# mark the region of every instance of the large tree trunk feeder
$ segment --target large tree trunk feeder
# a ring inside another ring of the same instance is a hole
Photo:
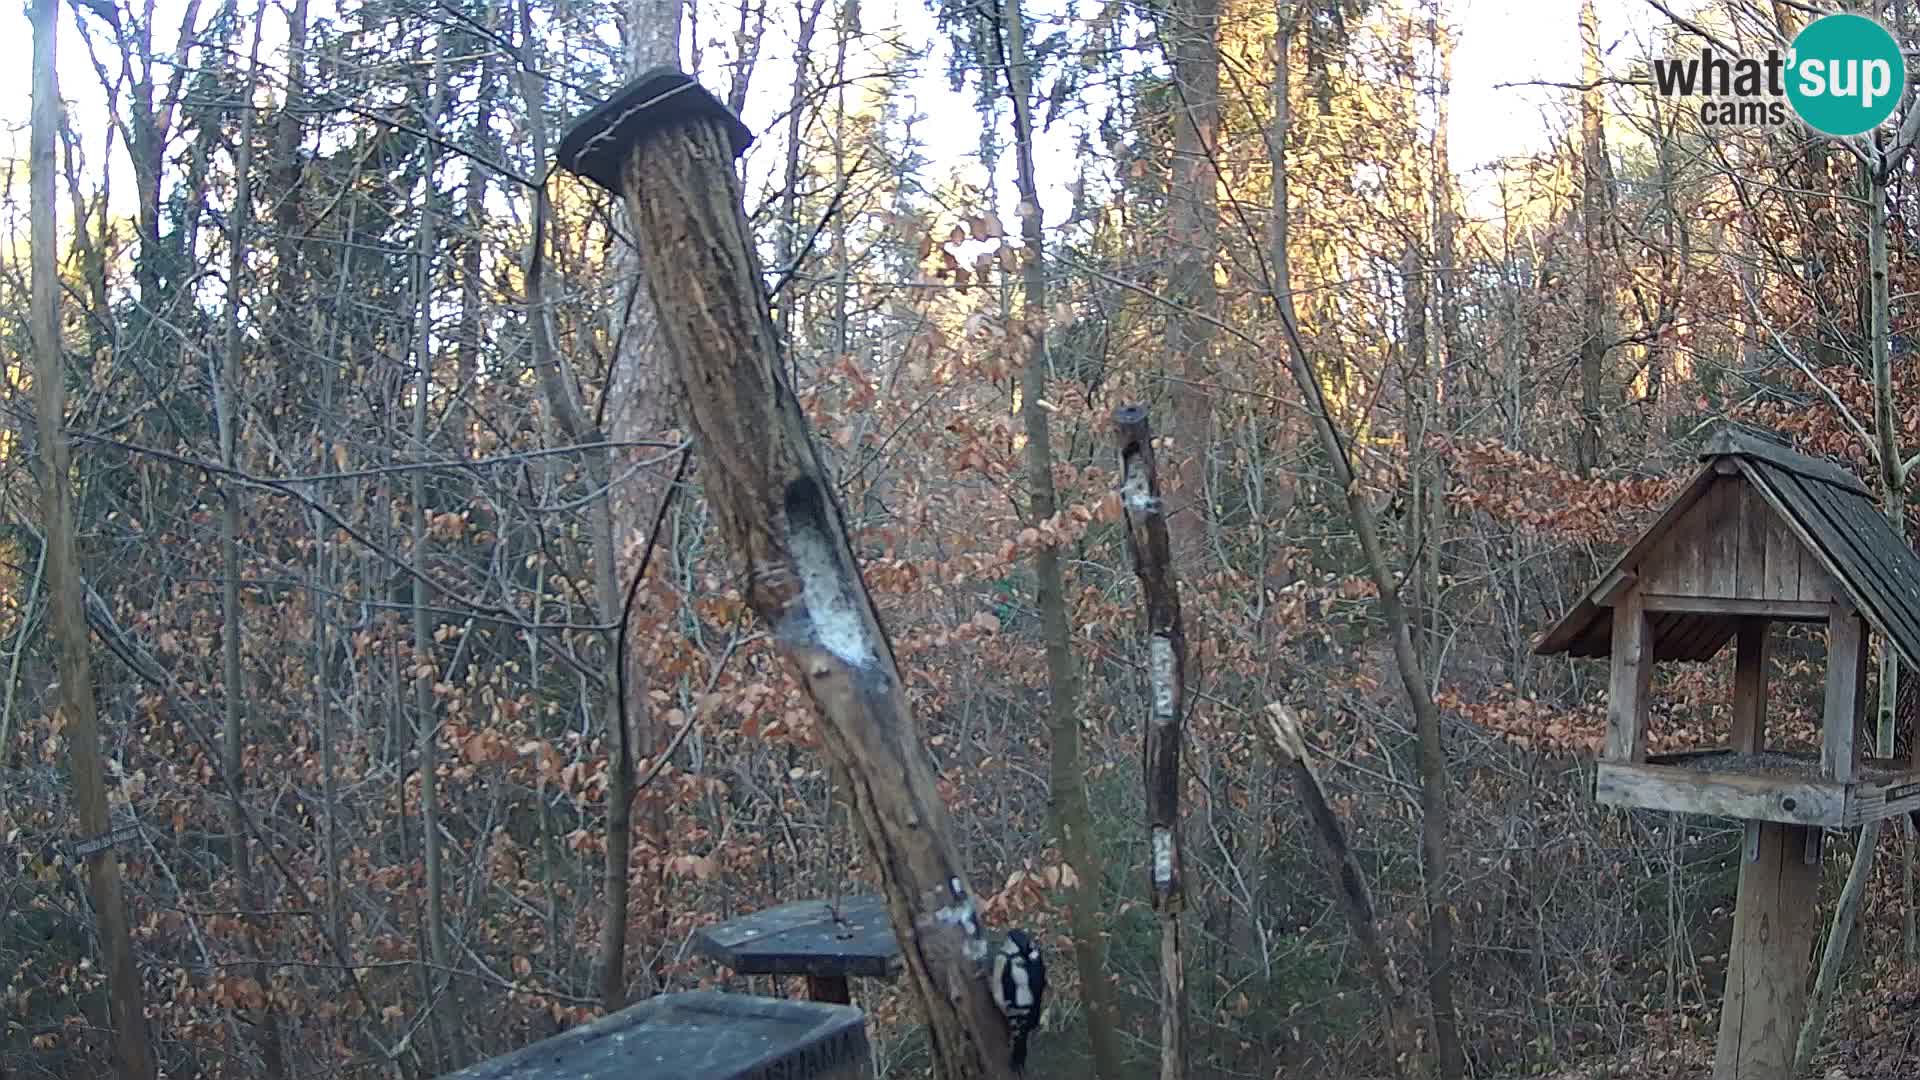
[[[733,161],[751,139],[736,116],[691,78],[668,67],[646,73],[574,125],[559,146],[559,164],[623,196],[648,268],[645,280],[658,311],[660,333],[700,451],[700,476],[723,533],[741,564],[747,601],[768,627],[819,710],[826,748],[850,778],[856,821],[881,882],[912,990],[925,1013],[936,1072],[949,1078],[1005,1076],[1008,1057],[1007,1029],[989,994],[985,964],[988,946],[926,746],[906,700],[894,655],[854,560],[840,507],[795,395],[784,380],[780,348]]]

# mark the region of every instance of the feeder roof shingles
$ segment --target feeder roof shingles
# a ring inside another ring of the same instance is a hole
[[[1910,665],[1920,666],[1920,556],[1895,532],[1861,479],[1837,465],[1796,452],[1763,436],[1727,427],[1714,436],[1700,456],[1705,466],[1653,525],[1535,646],[1535,653],[1603,657],[1611,653],[1611,596],[1624,576],[1635,572],[1677,521],[1707,492],[1721,461],[1730,461],[1839,585],[1856,608]],[[1655,659],[1708,660],[1722,648],[1737,626],[1735,618],[1709,613],[1662,612],[1654,620]]]

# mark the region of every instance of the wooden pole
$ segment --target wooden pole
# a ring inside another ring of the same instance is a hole
[[[1809,843],[1818,843],[1819,829],[1769,822],[1747,821],[1729,962],[1712,1080],[1793,1080],[1796,1041],[1807,1010],[1807,976],[1818,923],[1819,860],[1808,861]],[[1736,641],[1732,744],[1734,750],[1754,754],[1766,746],[1769,625],[1763,617],[1741,618]],[[1856,667],[1850,654],[1843,657],[1848,673]]]
[[[573,126],[558,148],[560,165],[623,195],[649,270],[644,279],[659,313],[658,329],[701,453],[700,477],[723,533],[743,567],[746,596],[817,706],[827,750],[846,771],[857,824],[880,880],[911,986],[926,1018],[935,1075],[951,1079],[1008,1076],[1009,1032],[989,993],[986,963],[989,949],[924,739],[909,708],[893,652],[854,559],[840,507],[797,400],[784,379],[780,347],[733,160],[751,138],[736,116],[689,77],[669,67],[646,72]]]
[[[1177,578],[1171,565],[1170,540],[1152,445],[1152,431],[1145,407],[1124,405],[1112,414],[1123,476],[1120,491],[1131,553],[1145,603],[1149,651],[1148,667],[1151,698],[1144,742],[1143,776],[1150,837],[1149,888],[1161,928],[1161,1080],[1179,1080],[1186,1075],[1186,995],[1181,938],[1181,913],[1184,907],[1179,803],[1186,652]]]
[[[1758,833],[1757,851],[1748,847],[1743,853],[1726,986],[1712,1080],[1793,1080],[1795,1043],[1807,1006],[1807,976],[1817,929],[1819,865],[1806,862],[1809,827],[1768,822],[1749,822],[1749,831]]]

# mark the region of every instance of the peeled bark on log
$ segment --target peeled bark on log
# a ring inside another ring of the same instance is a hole
[[[1145,603],[1149,653],[1150,708],[1144,743],[1143,777],[1150,834],[1149,889],[1161,931],[1161,1080],[1178,1080],[1186,1075],[1186,996],[1181,938],[1181,915],[1184,909],[1179,794],[1185,696],[1186,647],[1177,578],[1172,568],[1171,545],[1153,450],[1150,420],[1143,406],[1125,406],[1112,415],[1121,458],[1121,503],[1128,530],[1129,547]]]
[[[905,962],[908,984],[925,1013],[935,1074],[952,1079],[1008,1076],[1008,1032],[986,985],[988,945],[924,740],[907,702],[892,649],[855,562],[842,513],[796,397],[781,376],[783,365],[762,272],[742,206],[742,186],[731,162],[750,137],[736,117],[691,79],[671,69],[656,69],[576,124],[559,149],[561,165],[623,194],[637,236],[651,254],[647,278],[670,371],[702,454],[701,477],[722,532],[743,567],[746,596],[816,704],[828,753],[847,771],[858,827],[878,873]]]

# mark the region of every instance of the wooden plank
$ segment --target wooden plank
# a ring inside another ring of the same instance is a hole
[[[1809,603],[1824,604],[1847,598],[1847,593],[1832,577],[1821,564],[1817,556],[1804,548],[1800,548],[1800,581],[1799,590],[1801,600]]]
[[[1593,601],[1597,606],[1608,607],[1614,606],[1622,595],[1637,582],[1637,575],[1628,569],[1616,567],[1596,585],[1593,594]]]
[[[1646,754],[1646,724],[1651,673],[1654,660],[1654,648],[1647,617],[1640,604],[1637,592],[1630,591],[1614,609],[1608,727],[1605,751],[1607,759],[1615,761],[1643,761]]]
[[[1731,482],[1737,484],[1735,500],[1737,513],[1737,581],[1734,595],[1749,598],[1788,599],[1767,591],[1766,566],[1766,542],[1768,533],[1773,527],[1774,512],[1759,498],[1743,475]]]
[[[1825,602],[1738,597],[1690,597],[1661,594],[1642,594],[1642,605],[1648,612],[1682,612],[1736,616],[1756,616],[1785,621],[1823,621],[1829,613],[1830,604]]]
[[[1738,560],[1740,540],[1739,517],[1739,497],[1746,483],[1740,476],[1720,476],[1703,500],[1700,512],[1704,515],[1700,529],[1702,561],[1700,587],[1696,595],[1727,598],[1738,596]]]
[[[1920,771],[1910,771],[1885,784],[1856,784],[1847,807],[1847,825],[1860,825],[1872,821],[1895,817],[1920,810]]]
[[[1767,503],[1770,519],[1765,537],[1764,570],[1765,580],[1764,595],[1786,599],[1798,599],[1802,596],[1800,581],[1804,545],[1793,533],[1777,509]],[[1766,501],[1757,487],[1750,487],[1751,497]]]
[[[1792,1080],[1796,1038],[1806,1012],[1806,978],[1818,922],[1819,867],[1805,861],[1808,828],[1768,822],[1760,824],[1756,858],[1742,862],[1727,979],[1712,1080]]]
[[[1650,640],[1653,644],[1656,662],[1668,661],[1678,658],[1675,652],[1676,634],[1686,623],[1687,615],[1671,612],[1648,612],[1648,621]],[[1611,636],[1610,632],[1608,648],[1602,655],[1611,655]]]
[[[1838,827],[1845,822],[1846,787],[1825,780],[1807,780],[1703,771],[1683,767],[1603,761],[1596,767],[1596,800],[1602,804],[1722,817]]]
[[[1859,681],[1862,670],[1861,655],[1864,650],[1863,620],[1850,608],[1836,605],[1828,624],[1826,690],[1822,724],[1822,749],[1821,766],[1823,776],[1840,783],[1851,782],[1854,770],[1854,736],[1862,688]]]
[[[755,913],[721,924],[700,929],[693,938],[697,950],[742,974],[893,977],[903,968],[903,960],[883,898],[875,894],[842,897],[837,909],[824,900],[799,901]]]
[[[1737,636],[1731,745],[1734,750],[1744,753],[1758,753],[1765,745],[1765,713],[1771,641],[1770,625],[1764,618],[1750,617],[1741,620]]]

